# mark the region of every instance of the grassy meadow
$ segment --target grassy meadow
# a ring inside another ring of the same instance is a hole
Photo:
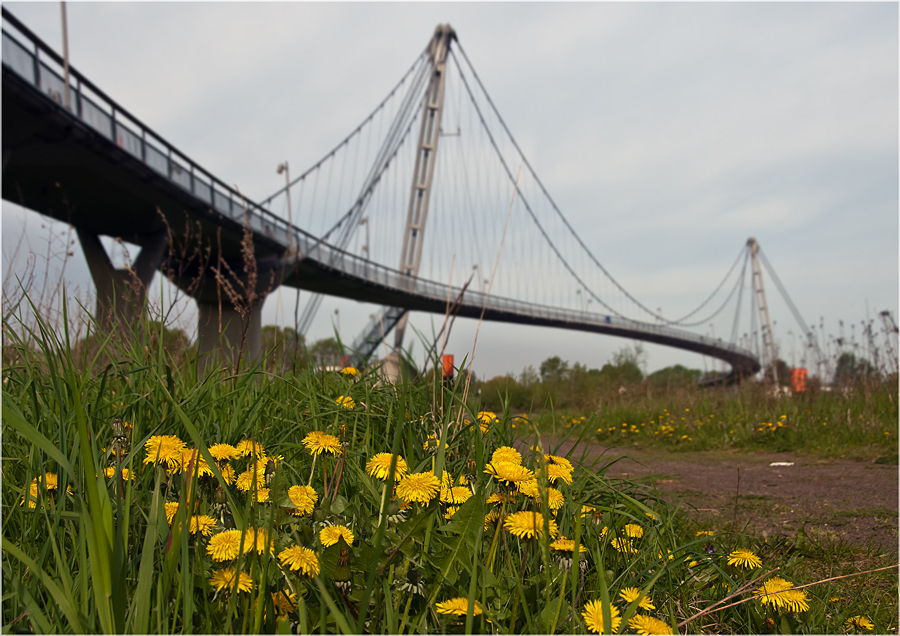
[[[683,513],[640,484],[606,477],[607,464],[559,453],[552,440],[569,439],[693,448],[734,446],[837,453],[846,444],[867,456],[896,453],[896,388],[855,398],[821,394],[793,401],[756,395],[753,388],[653,395],[619,394],[590,412],[555,412],[549,407],[528,416],[486,412],[460,373],[452,384],[423,380],[388,385],[372,370],[326,371],[310,367],[273,375],[260,368],[197,374],[197,359],[175,359],[160,340],[128,346],[100,337],[98,347],[75,347],[65,330],[54,330],[38,320],[31,334],[5,330],[2,432],[2,623],[4,632],[109,633],[884,633],[898,630],[896,558],[859,545],[808,546],[800,538],[769,541],[740,532],[701,532]]]

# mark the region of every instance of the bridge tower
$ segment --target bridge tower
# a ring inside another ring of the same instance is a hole
[[[755,238],[750,237],[746,243],[750,250],[752,273],[752,284],[756,298],[760,319],[760,328],[762,337],[763,353],[772,370],[774,383],[778,384],[777,365],[777,354],[775,348],[773,334],[768,310],[760,265],[758,256],[759,246]]]
[[[445,69],[451,43],[457,36],[448,23],[437,27],[428,48],[432,69],[431,77],[423,102],[423,111],[409,203],[407,220],[399,269],[404,276],[413,279],[417,277],[421,259],[424,234],[437,154],[443,108],[446,75]],[[395,348],[399,349],[402,344],[409,313],[404,313],[395,327]]]

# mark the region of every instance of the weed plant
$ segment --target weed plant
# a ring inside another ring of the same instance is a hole
[[[310,369],[272,377],[253,367],[233,374],[215,370],[198,377],[196,359],[178,367],[160,338],[153,349],[134,338],[98,337],[98,351],[75,356],[66,330],[55,331],[38,318],[31,333],[6,332],[15,353],[3,370],[2,567],[3,631],[137,633],[484,633],[847,632],[850,617],[861,616],[879,632],[896,631],[896,571],[877,581],[894,601],[874,606],[866,596],[834,600],[832,583],[795,589],[832,573],[803,570],[804,555],[740,533],[696,536],[679,513],[642,485],[605,477],[607,465],[563,455],[528,420],[475,412],[463,398],[466,382],[385,384],[374,370],[332,372]],[[868,630],[860,617],[853,630]],[[717,416],[712,403],[700,410]]]

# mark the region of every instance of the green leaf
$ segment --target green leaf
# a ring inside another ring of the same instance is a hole
[[[157,471],[156,485],[150,507],[150,513],[144,538],[136,588],[134,592],[135,611],[132,626],[133,633],[144,634],[148,632],[150,611],[152,577],[156,543],[159,513],[161,505],[160,498],[160,471]]]
[[[29,571],[38,577],[69,622],[69,626],[74,633],[86,633],[86,629],[82,617],[76,610],[72,599],[63,592],[50,575],[42,569],[18,547],[2,536],[2,546],[3,552],[17,559],[27,567]]]
[[[39,448],[60,465],[69,475],[71,479],[75,478],[76,474],[68,460],[62,452],[46,437],[26,421],[25,417],[6,392],[4,392],[2,402],[2,416],[4,423],[10,424],[17,430],[31,443]]]

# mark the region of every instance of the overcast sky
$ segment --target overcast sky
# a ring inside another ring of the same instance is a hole
[[[258,200],[284,184],[274,168],[287,158],[295,174],[319,159],[361,122],[420,54],[438,23],[449,22],[504,119],[552,196],[599,260],[637,299],[669,316],[681,315],[702,301],[725,273],[750,235],[758,240],[804,318],[837,335],[838,319],[850,324],[898,307],[898,7],[896,3],[497,4],[67,3],[70,63],[154,130],[210,172]],[[536,365],[553,354],[599,368],[626,340],[558,330],[485,323],[478,337],[474,370],[487,377]],[[341,336],[352,341],[376,307],[326,298],[309,338],[330,336],[339,314]],[[61,50],[60,3],[3,3],[49,44]],[[650,370],[677,363],[701,368],[710,361],[673,349],[648,345]],[[264,323],[292,323],[294,291],[272,294],[264,307]],[[27,214],[3,201],[4,267]],[[472,350],[476,321],[458,321],[448,349],[460,359]],[[769,285],[771,310],[787,361],[787,331],[799,329]],[[66,277],[87,290],[92,285],[77,248]],[[411,325],[428,334],[439,318],[414,313]],[[39,244],[40,221],[31,216],[25,226],[33,244]]]

